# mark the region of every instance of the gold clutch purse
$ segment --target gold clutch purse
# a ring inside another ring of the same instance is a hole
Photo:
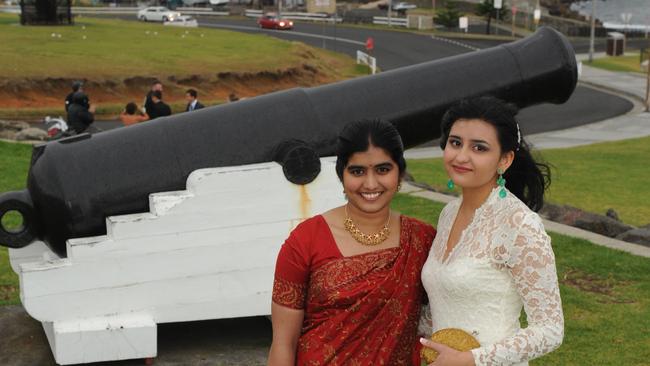
[[[479,342],[470,334],[460,329],[454,328],[444,328],[432,334],[431,340],[438,343],[444,344],[456,350],[464,352],[480,347]],[[429,364],[434,362],[438,356],[438,352],[430,348],[424,347],[421,352],[421,357]]]

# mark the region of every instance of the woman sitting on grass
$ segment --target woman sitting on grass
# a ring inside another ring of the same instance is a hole
[[[124,110],[120,113],[120,119],[125,126],[129,126],[137,123],[145,121],[149,119],[148,115],[146,113],[142,114],[138,109],[137,105],[133,102],[129,102],[126,106]]]

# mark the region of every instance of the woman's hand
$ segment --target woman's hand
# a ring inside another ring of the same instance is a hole
[[[428,366],[475,366],[473,355],[470,351],[462,352],[458,351],[443,344],[434,342],[424,338],[420,338],[420,341],[423,346],[430,348],[438,352],[439,354],[435,362]]]

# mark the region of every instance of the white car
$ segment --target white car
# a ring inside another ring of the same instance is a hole
[[[190,7],[194,7],[200,5],[207,5],[209,2],[209,0],[182,0],[183,4],[186,6]]]
[[[210,5],[214,8],[218,8],[226,6],[229,4],[229,0],[209,0]]]
[[[158,21],[163,22],[172,21],[182,15],[178,12],[172,11],[165,7],[148,7],[138,11],[137,16],[139,20],[144,21]]]
[[[163,25],[168,26],[189,27],[198,27],[198,22],[193,17],[186,15],[182,15],[180,16],[173,19],[175,20],[164,22]]]
[[[417,7],[416,5],[405,2],[397,2],[392,5],[392,9],[395,11],[401,12],[405,12],[407,10],[414,9]]]

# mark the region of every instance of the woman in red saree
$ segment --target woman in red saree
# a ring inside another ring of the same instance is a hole
[[[417,326],[424,292],[419,277],[435,233],[432,226],[390,210],[390,202],[397,191],[406,166],[401,139],[397,131],[390,123],[379,120],[353,122],[345,128],[339,137],[337,171],[349,203],[304,221],[293,230],[281,249],[277,260],[272,303],[273,339],[268,364],[272,366],[308,365],[419,365]]]

